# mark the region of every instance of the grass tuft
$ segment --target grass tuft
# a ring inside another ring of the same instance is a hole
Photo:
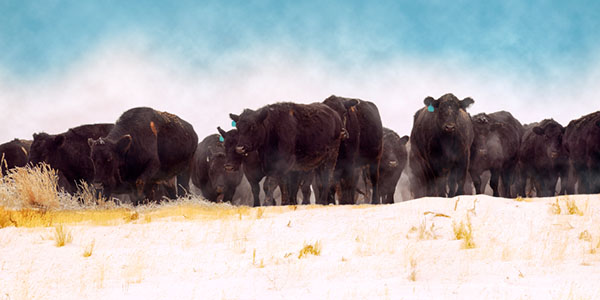
[[[89,245],[85,248],[83,253],[83,257],[90,257],[92,255],[95,244],[95,240],[93,240],[90,245]]]
[[[313,244],[305,244],[303,248],[299,251],[298,259],[306,258],[310,255],[319,256],[321,253],[321,245],[320,241],[317,241]]]
[[[568,214],[570,215],[574,215],[583,216],[583,211],[579,209],[579,208],[577,205],[575,200],[570,198],[567,198],[565,201],[567,209]]]
[[[4,187],[0,196],[0,203],[13,205],[6,205],[20,207],[44,209],[45,210],[60,208],[58,181],[58,177],[57,172],[44,162],[35,166],[20,167],[10,170],[8,174],[2,178],[2,184]]]
[[[72,237],[71,232],[66,229],[63,225],[57,225],[59,226],[55,226],[54,238],[56,247],[60,247],[64,246],[69,243],[72,242]]]
[[[475,248],[475,244],[473,238],[472,226],[469,214],[467,214],[466,222],[461,220],[460,223],[453,222],[453,229],[456,240],[463,240],[463,246],[462,244],[463,249],[470,249]]]

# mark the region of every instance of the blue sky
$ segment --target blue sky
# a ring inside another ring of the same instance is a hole
[[[148,41],[148,48],[189,64],[193,67],[205,67],[220,57],[259,45],[284,45],[290,51],[313,52],[344,65],[348,63],[368,64],[372,61],[384,61],[398,55],[443,58],[459,58],[467,63],[519,68],[526,72],[540,72],[550,65],[558,64],[562,67],[586,67],[585,63],[600,45],[600,1],[327,1],[29,1],[1,1],[0,6],[0,61],[2,69],[14,76],[42,76],[50,72],[66,68],[101,44],[115,38],[133,34],[143,35]]]
[[[600,2],[596,1],[52,1],[13,1],[1,0],[0,8],[0,86],[9,91],[10,101],[35,101],[53,93],[52,86],[77,85],[76,73],[114,58],[106,53],[134,51],[133,56],[142,58],[144,69],[153,66],[184,70],[192,82],[207,81],[206,74],[234,73],[244,65],[247,78],[258,78],[265,72],[257,61],[272,55],[280,58],[264,63],[279,64],[283,69],[298,63],[302,68],[326,73],[317,76],[333,83],[323,87],[323,94],[343,93],[351,78],[368,86],[382,86],[381,82],[397,79],[412,80],[421,85],[432,80],[431,73],[452,72],[439,80],[440,90],[454,91],[455,86],[467,87],[477,84],[479,89],[486,89],[486,83],[477,82],[483,78],[498,90],[502,86],[516,90],[511,96],[524,98],[534,92],[519,92],[523,87],[511,86],[517,83],[530,84],[532,89],[552,86],[552,94],[568,95],[571,89],[580,89],[579,84],[595,79],[600,40]],[[417,97],[410,106],[411,115],[421,102],[427,88],[416,92],[393,96],[397,98]],[[416,70],[400,75],[389,66],[429,70],[424,77],[409,78],[412,74],[423,75]],[[108,90],[114,82],[95,79]],[[52,101],[85,101],[86,95],[81,99],[47,100]],[[381,73],[391,74],[389,78],[373,79]],[[255,105],[283,99],[265,99]],[[307,79],[290,75],[290,81]],[[507,108],[519,108],[524,106],[517,103]],[[369,77],[361,77],[364,70],[368,70]],[[32,87],[40,91],[37,95],[30,91]],[[197,94],[199,101],[210,101]],[[449,78],[459,78],[460,82],[452,82]],[[17,131],[5,131],[1,137]],[[290,95],[294,100],[304,95]],[[489,106],[494,110],[502,106]]]

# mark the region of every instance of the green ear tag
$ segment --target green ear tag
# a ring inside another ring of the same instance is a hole
[[[224,140],[223,136],[220,135],[219,137],[219,141],[222,142],[224,142]]]
[[[231,123],[233,127],[236,127],[236,122],[235,121],[231,121],[233,122]]]
[[[434,107],[430,104],[428,107],[428,111],[430,112],[434,112]]]

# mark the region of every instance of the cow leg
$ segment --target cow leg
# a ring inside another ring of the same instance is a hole
[[[281,192],[281,206],[285,206],[290,205],[290,193],[289,189],[290,185],[290,179],[288,175],[280,177],[279,183],[279,187]]]
[[[232,186],[234,187],[226,187],[224,192],[223,195],[223,202],[227,202],[233,204],[232,200],[235,193],[236,187],[237,186]]]
[[[369,178],[371,182],[372,187],[371,204],[379,204],[380,199],[379,198],[379,189],[378,191],[379,183],[379,161],[375,162],[373,162],[369,165],[368,169],[369,173]]]
[[[493,191],[493,196],[495,197],[499,197],[499,182],[500,174],[499,170],[495,169],[491,169],[493,170],[490,170],[491,176],[490,181],[490,185]]]
[[[308,172],[310,173],[306,173],[303,175],[303,179],[301,183],[302,197],[302,205],[306,205],[310,204],[311,188],[310,188],[312,180],[312,172]]]
[[[191,168],[187,167],[185,170],[177,175],[177,196],[181,197],[186,195],[189,193],[190,189],[190,184],[189,186],[191,175]]]
[[[253,198],[253,206],[256,207],[260,206],[260,198],[259,200],[260,188],[259,181],[252,180],[251,182],[249,179],[249,183],[251,187]]]
[[[502,187],[503,194],[500,196],[508,198],[512,197],[512,195],[511,188],[514,182],[515,166],[513,165],[509,165],[511,166],[507,166],[501,171]]]
[[[273,195],[274,191],[279,183],[276,181],[274,177],[268,176],[264,179],[263,185],[263,189],[265,194],[265,198],[264,205],[267,206],[275,206],[276,202]]]
[[[342,174],[339,182],[341,189],[341,195],[340,199],[339,204],[346,205],[355,204],[355,195],[357,179],[355,177],[355,171],[353,166],[345,166],[342,171]]]
[[[289,200],[288,205],[298,205],[297,196],[300,185],[300,176],[299,172],[290,172],[289,175],[289,182],[288,180],[289,186],[288,185],[289,195]]]
[[[470,175],[475,189],[475,193],[478,194],[482,194],[481,187],[481,173],[479,170],[471,169],[470,171]]]

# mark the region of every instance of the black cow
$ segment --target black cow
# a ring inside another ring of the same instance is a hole
[[[338,114],[326,105],[319,103],[308,104],[282,103],[276,103],[262,108],[256,111],[245,109],[241,115],[230,114],[231,119],[236,122],[239,135],[236,151],[240,154],[246,154],[257,150],[264,175],[276,177],[279,183],[282,195],[282,205],[295,204],[301,173],[315,170],[317,181],[319,198],[317,204],[327,204],[327,192],[330,188],[332,176],[335,165],[342,136],[342,122]]]
[[[72,128],[65,132],[57,135],[52,135],[45,133],[39,133],[33,134],[33,140],[30,151],[29,160],[32,164],[37,164],[41,162],[45,162],[58,171],[59,180],[59,184],[66,192],[73,193],[77,191],[77,186],[81,181],[92,182],[94,175],[94,169],[92,160],[90,158],[90,147],[88,143],[89,138],[95,139],[107,136],[114,126],[114,124],[90,124]]]
[[[266,174],[263,171],[259,156],[257,151],[253,151],[242,155],[236,152],[236,147],[238,143],[239,133],[237,129],[233,129],[226,132],[218,126],[217,128],[224,140],[224,144],[226,155],[226,161],[225,168],[229,171],[237,171],[241,168],[249,183],[252,191],[253,199],[253,206],[257,207],[261,205],[259,196],[260,192],[260,182]],[[266,189],[264,193],[268,193]]]
[[[400,137],[397,133],[392,130],[387,128],[383,128],[383,153],[381,159],[379,174],[380,178],[379,185],[381,203],[388,204],[394,204],[394,195],[396,188],[396,186],[407,163],[407,154],[406,145],[410,137],[406,136]]]
[[[578,184],[578,193],[587,194],[600,193],[600,110],[570,122],[567,127],[563,139],[563,145],[568,154],[569,159],[570,173],[568,184],[565,191],[570,194],[574,194],[576,184]]]
[[[2,176],[6,175],[10,169],[17,167],[23,167],[27,164],[28,160],[28,153],[29,153],[32,141],[26,140],[14,139],[14,140],[0,145],[0,168],[2,171]]]
[[[374,204],[379,202],[378,182],[379,178],[379,166],[383,148],[382,141],[383,133],[382,124],[378,109],[372,102],[362,100],[339,97],[333,95],[322,102],[337,112],[344,124],[345,136],[341,143],[338,157],[334,174],[334,180],[341,190],[340,204],[354,204],[358,172],[366,166],[369,179],[372,184],[373,191],[371,201]],[[335,187],[332,188],[329,194],[329,203],[334,202]]]
[[[511,188],[515,180],[521,136],[524,130],[522,124],[508,112],[504,111],[501,111],[489,114],[481,113],[472,117],[472,121],[474,133],[474,139],[471,148],[471,157],[469,171],[477,194],[481,194],[486,183],[481,181],[481,175],[484,171],[489,170],[491,174],[490,183],[494,196],[500,196],[498,185],[500,177],[502,178],[502,197],[512,197]]]
[[[562,140],[565,128],[552,119],[546,119],[541,122],[524,126],[525,130],[521,142],[519,153],[519,161],[520,177],[517,191],[519,196],[526,196],[525,189],[527,179],[530,179],[532,184],[536,189],[536,195],[544,197],[554,196],[556,184],[559,178],[562,174],[566,174],[566,158],[563,151]]]
[[[134,205],[144,198],[154,201],[158,200],[155,192],[158,183],[177,176],[179,194],[183,194],[189,190],[190,168],[195,150],[198,143],[198,138],[192,126],[188,123],[175,115],[145,107],[137,107],[124,112],[115,124],[115,126],[105,138],[88,140],[95,172],[94,183],[100,186],[106,196],[112,193],[134,193]]]
[[[415,178],[411,182],[414,196],[418,198],[425,196],[447,196],[452,197],[456,195],[464,194],[464,185],[470,160],[470,150],[474,135],[471,120],[466,111],[467,107],[474,103],[473,99],[467,98],[460,100],[452,94],[446,94],[436,100],[430,96],[424,99],[425,107],[417,111],[414,117],[414,122],[410,137],[411,144],[410,165]]]
[[[224,142],[220,141],[220,135],[214,134],[206,137],[203,141],[199,143],[195,153],[191,170],[192,183],[199,188],[206,199],[213,202],[229,202],[231,203],[237,187],[241,182],[243,174],[239,169],[235,170],[226,167],[226,155]]]

